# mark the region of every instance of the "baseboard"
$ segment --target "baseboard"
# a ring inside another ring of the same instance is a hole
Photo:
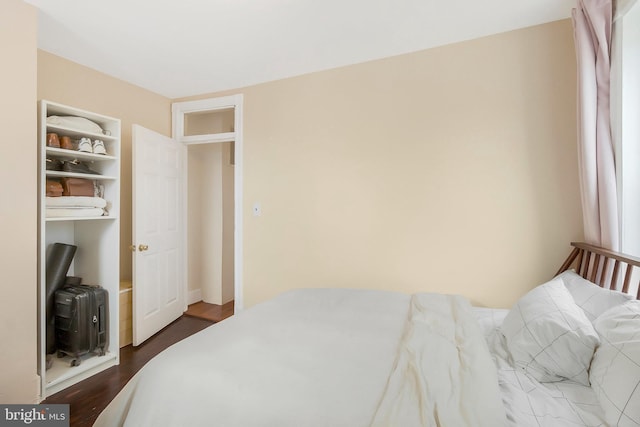
[[[197,290],[192,290],[188,291],[188,302],[187,300],[188,305],[193,304],[197,302],[202,301],[202,294],[201,289],[195,289]]]

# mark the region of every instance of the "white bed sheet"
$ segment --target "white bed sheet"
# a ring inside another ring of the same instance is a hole
[[[485,340],[468,301],[464,297],[429,293],[413,294],[409,315],[398,354],[398,358],[371,427],[412,426],[442,426],[505,427],[506,417],[497,380],[497,373]]]
[[[603,411],[593,390],[589,387],[570,381],[564,381],[552,383],[541,383],[526,374],[513,366],[504,337],[498,328],[508,313],[507,309],[492,309],[475,307],[474,312],[482,328],[497,368],[500,387],[507,414],[509,425],[520,427],[558,427],[571,426],[606,427]]]
[[[436,419],[449,420],[450,427],[503,426],[506,418],[491,356],[467,301],[461,298],[432,294],[418,297],[392,292],[337,289],[310,289],[291,291],[246,310],[171,347],[151,360],[126,386],[96,421],[96,426],[145,426],[314,427],[366,427],[372,424],[408,427],[435,425],[419,412],[413,412],[407,425],[406,405],[418,405]],[[422,393],[413,393],[414,385],[424,389]],[[469,399],[479,392],[483,394],[482,399]]]
[[[161,353],[133,378],[97,420],[95,426],[156,426],[209,425],[277,427],[296,426],[369,426],[381,410],[392,413],[398,406],[385,404],[386,394],[394,377],[388,377],[398,366],[397,349],[406,332],[405,326],[410,316],[411,296],[391,292],[336,289],[291,291],[224,321],[224,325],[208,328]],[[569,381],[542,384],[512,366],[505,340],[499,328],[509,310],[472,308],[487,344],[497,371],[498,386],[506,412],[506,425],[521,427],[606,426],[602,410],[592,389]],[[178,358],[182,363],[165,362]],[[477,385],[468,386],[482,393]],[[432,351],[433,347],[426,346],[425,352]]]
[[[409,308],[410,296],[391,292],[336,289],[311,289],[288,292],[239,313],[190,337],[162,352],[146,365],[125,387],[98,419],[95,426],[197,426],[288,427],[311,426],[352,427],[369,426],[393,365]]]

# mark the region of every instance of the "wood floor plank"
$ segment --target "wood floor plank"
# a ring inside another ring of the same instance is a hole
[[[157,354],[179,341],[213,324],[212,321],[190,316],[182,316],[152,337],[140,346],[136,347],[129,345],[120,349],[120,364],[110,368],[92,377],[51,396],[41,403],[56,404],[65,403],[70,404],[70,427],[87,427],[92,426],[97,417],[135,373]]]
[[[219,322],[233,315],[234,313],[234,301],[231,301],[222,305],[211,304],[202,301],[189,305],[187,311],[183,314],[190,316],[201,318],[216,322]]]

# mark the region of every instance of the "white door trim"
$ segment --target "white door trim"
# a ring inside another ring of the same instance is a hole
[[[234,168],[234,313],[243,309],[243,94],[205,99],[193,101],[176,102],[172,104],[173,139],[186,145],[224,142],[227,141],[234,141],[235,147],[234,157],[235,161]],[[212,111],[234,107],[234,132],[218,134],[191,136],[184,137],[184,117],[186,113]],[[188,257],[187,232],[187,216],[186,213],[183,232],[186,261]],[[187,271],[185,268],[184,287],[184,294],[188,295]],[[185,200],[188,200],[188,190],[185,178]],[[185,203],[185,214],[187,208]]]

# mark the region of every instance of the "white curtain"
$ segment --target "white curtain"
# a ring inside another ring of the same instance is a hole
[[[590,243],[613,250],[619,250],[619,231],[614,148],[611,135],[610,106],[610,62],[612,19],[612,0],[579,0],[577,7],[573,11],[573,21],[578,73],[578,141],[580,184],[582,201],[585,240]]]
[[[614,6],[614,16],[613,18],[614,22],[620,17],[624,15],[638,0],[616,0]],[[614,25],[614,32],[615,30],[615,23]]]

